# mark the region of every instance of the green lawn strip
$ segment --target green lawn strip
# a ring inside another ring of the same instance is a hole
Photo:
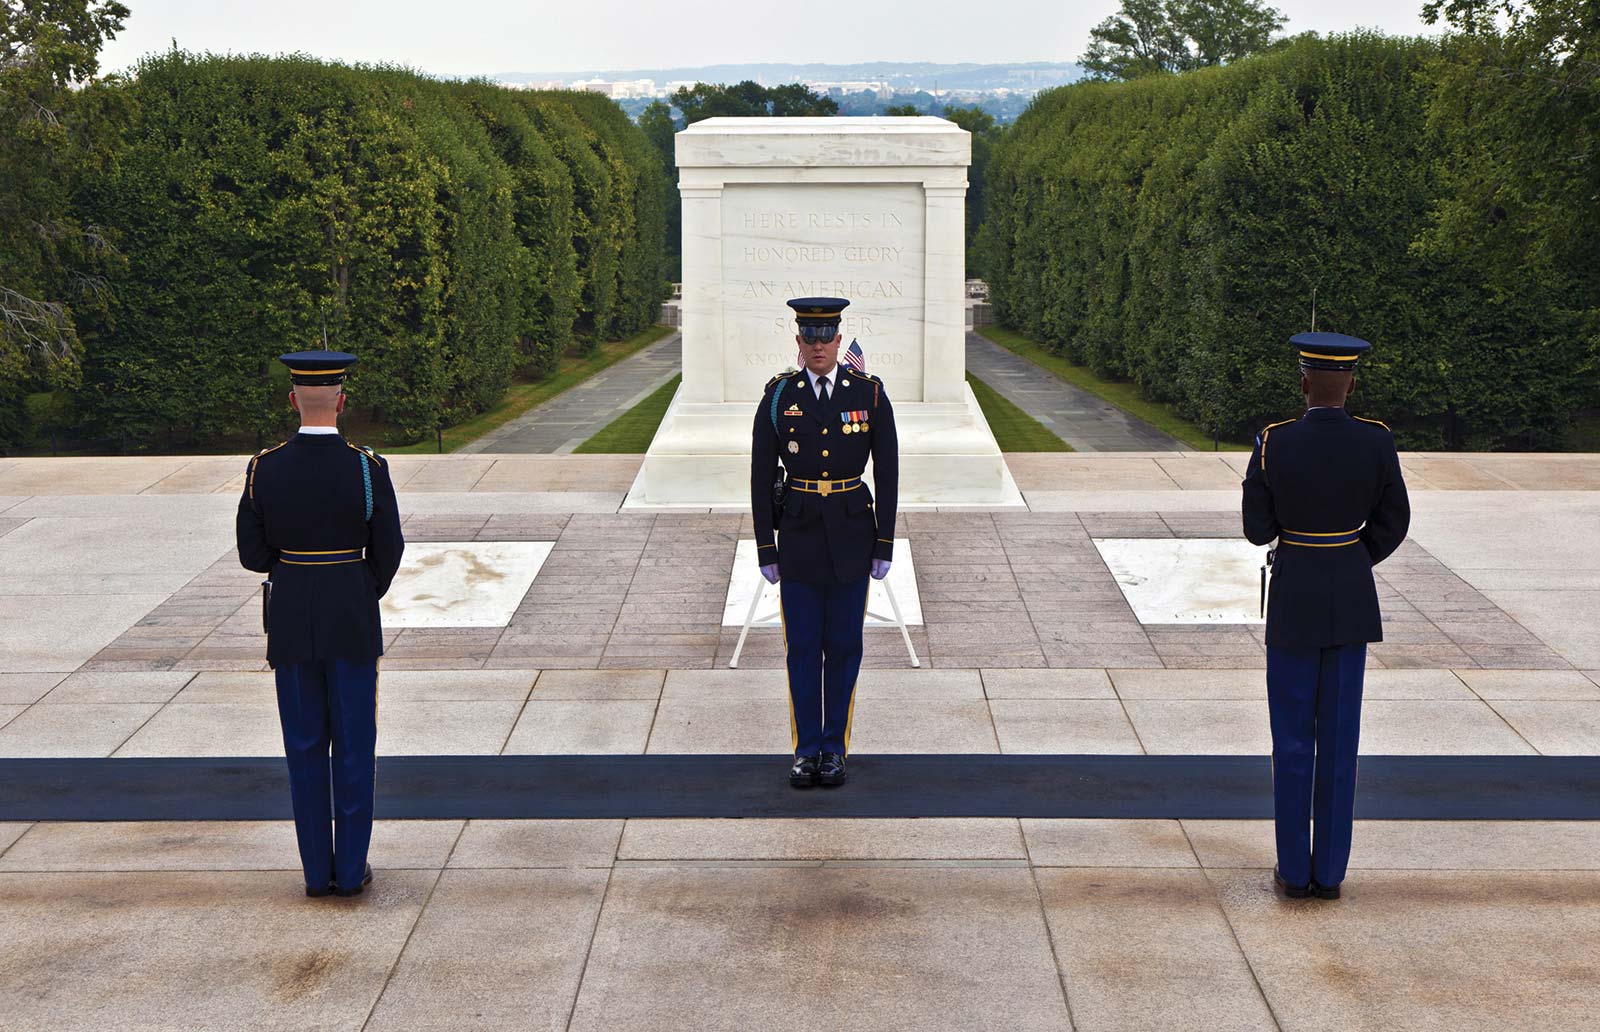
[[[647,450],[682,378],[676,376],[576,448],[577,453],[639,454]],[[977,378],[969,376],[974,392],[1002,451],[1017,452],[1072,451],[1071,447],[1036,420]]]
[[[673,332],[671,327],[655,325],[621,341],[603,343],[592,353],[582,356],[571,354],[563,358],[552,373],[536,381],[512,385],[496,406],[468,420],[443,430],[443,451],[451,452],[509,422]],[[417,443],[383,448],[384,454],[430,454],[439,450],[436,441],[431,436]]]
[[[967,379],[1002,452],[1062,452],[1075,450],[1041,423],[978,378],[968,372]]]
[[[574,449],[576,453],[642,454],[646,452],[682,379],[681,374],[674,377]]]
[[[980,326],[977,332],[993,342],[1074,385],[1088,391],[1112,405],[1172,436],[1194,450],[1211,451],[1214,444],[1212,436],[1196,425],[1176,415],[1168,405],[1143,398],[1139,395],[1137,386],[1129,382],[1116,382],[1104,380],[1085,367],[1074,364],[1014,331],[998,326]],[[1223,440],[1220,449],[1230,451],[1248,451],[1250,445]]]

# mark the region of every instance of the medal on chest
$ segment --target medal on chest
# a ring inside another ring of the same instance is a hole
[[[869,428],[868,421],[869,412],[865,410],[841,411],[840,415],[843,424],[841,432],[848,434],[867,432]]]

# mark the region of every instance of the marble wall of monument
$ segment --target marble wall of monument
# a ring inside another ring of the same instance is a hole
[[[964,210],[971,135],[943,118],[715,118],[696,123],[678,134],[676,143],[683,211],[683,384],[652,445],[629,500],[630,505],[735,505],[748,500],[749,423],[766,381],[798,362],[792,315],[784,302],[795,296],[842,296],[852,300],[841,333],[862,343],[869,371],[882,378],[896,408],[902,446],[902,496],[910,504],[1020,504],[1020,497],[965,380],[965,311]]]

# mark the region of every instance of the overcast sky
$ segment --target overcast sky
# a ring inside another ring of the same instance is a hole
[[[1115,11],[1119,0],[921,0],[804,0],[798,3],[766,0],[449,0],[124,0],[133,9],[125,30],[103,53],[103,71],[124,69],[143,55],[177,44],[185,50],[245,53],[303,52],[345,62],[397,62],[439,75],[470,75],[502,72],[691,67],[722,63],[919,61],[988,63],[1075,60],[1082,52],[1091,27]],[[1423,0],[1277,0],[1289,20],[1286,31],[1332,32],[1370,26],[1395,35],[1426,31],[1418,16]]]

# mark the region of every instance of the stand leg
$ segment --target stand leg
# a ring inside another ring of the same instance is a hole
[[[909,655],[910,663],[913,668],[920,668],[920,661],[917,656],[892,588],[887,577],[882,582],[898,627],[901,633]]]
[[[767,581],[762,576],[758,583],[750,605],[747,612],[735,650],[728,664],[729,668],[737,668],[739,658],[743,647],[754,620],[757,607],[764,592]]]

